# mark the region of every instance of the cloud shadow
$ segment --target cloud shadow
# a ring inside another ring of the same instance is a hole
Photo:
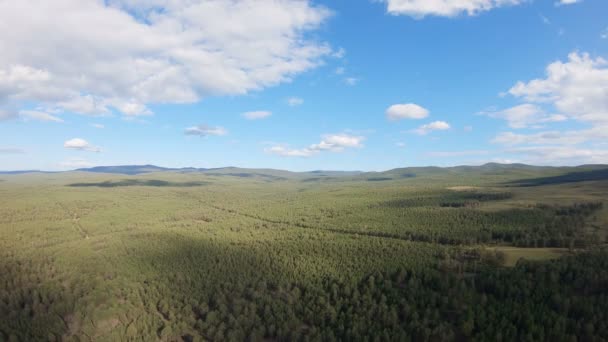
[[[528,187],[548,185],[569,183],[573,183],[589,181],[595,181],[608,180],[608,168],[606,169],[591,170],[589,171],[573,172],[562,175],[556,176],[516,180],[505,183],[508,185],[515,186]]]
[[[66,186],[73,187],[100,187],[105,188],[124,187],[135,186],[158,187],[193,187],[202,186],[210,184],[209,182],[194,181],[186,182],[173,182],[161,180],[149,180],[127,179],[117,181],[110,181],[87,183],[73,183]]]

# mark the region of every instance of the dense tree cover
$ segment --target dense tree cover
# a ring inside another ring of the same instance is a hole
[[[274,213],[263,214],[257,213],[250,213],[242,209],[226,209],[231,213],[274,223],[280,223],[303,228],[322,229],[332,231],[445,244],[505,243],[523,247],[550,247],[581,248],[605,241],[587,230],[587,218],[595,212],[603,208],[602,202],[588,202],[565,205],[532,205],[527,207],[493,211],[479,209],[482,202],[511,198],[510,193],[481,193],[475,192],[457,196],[449,193],[445,196],[415,197],[370,204],[365,207],[340,209],[324,208],[303,212],[297,216],[292,213],[279,216]]]
[[[547,263],[520,262],[514,269],[495,269],[485,268],[478,273],[465,276],[449,272],[445,273],[429,269],[419,272],[398,271],[393,273],[374,273],[354,285],[328,278],[320,289],[270,285],[261,282],[253,286],[228,285],[222,288],[209,300],[193,305],[197,318],[196,329],[204,336],[215,340],[232,339],[236,340],[270,338],[294,340],[341,340],[420,341],[473,339],[478,340],[559,341],[607,339],[608,333],[608,253],[597,252]]]
[[[515,268],[497,269],[491,265],[491,259],[478,259],[474,267],[470,261],[462,271],[441,269],[432,267],[418,270],[399,269],[392,272],[375,272],[358,280],[348,280],[325,277],[317,285],[292,283],[287,281],[269,282],[262,276],[249,280],[220,283],[204,290],[174,291],[178,285],[168,285],[163,281],[144,283],[136,297],[140,297],[142,307],[155,314],[127,312],[123,319],[129,323],[117,336],[136,338],[173,340],[258,341],[270,339],[303,341],[312,340],[424,341],[447,340],[469,340],[567,341],[608,339],[608,251],[595,251],[544,263],[521,261]],[[120,324],[119,320],[101,320],[89,333],[80,331],[86,324],[72,312],[77,301],[71,291],[32,286],[24,289],[23,284],[37,284],[35,272],[20,275],[25,278],[7,280],[0,297],[0,313],[4,319],[0,324],[0,340],[58,339],[62,337],[54,332],[63,331],[63,337],[75,335],[96,339],[100,327],[109,331]],[[444,257],[455,262],[459,255]],[[61,316],[61,320],[55,319],[48,314]]]
[[[602,249],[606,236],[605,184],[578,184],[573,188],[513,187],[505,188],[483,179],[464,187],[462,180],[407,178],[398,181],[278,182],[241,177],[199,176],[195,174],[162,176],[158,174],[124,181],[124,177],[47,175],[20,183],[9,179],[0,185],[0,341],[47,340],[239,341],[300,340],[438,341],[443,340],[526,340],[587,341],[607,339],[608,252]],[[550,255],[568,254],[557,261],[542,262],[520,261],[514,269],[503,266],[507,259],[530,252],[517,246],[540,247],[565,247]],[[98,184],[93,186],[73,186],[69,184]],[[559,198],[550,198],[559,189]]]
[[[582,248],[604,242],[599,236],[591,234],[586,230],[587,226],[587,218],[595,212],[603,208],[603,202],[591,202],[587,203],[576,203],[570,206],[556,206],[538,205],[539,209],[547,212],[545,220],[541,225],[532,227],[518,232],[514,234],[512,232],[494,233],[492,238],[519,246],[526,247],[557,247]]]
[[[606,180],[608,177],[608,169],[603,168],[601,169],[596,169],[574,172],[548,177],[537,177],[523,180],[511,181],[510,184],[515,184],[521,186],[538,186],[554,184],[574,183],[598,180]]]

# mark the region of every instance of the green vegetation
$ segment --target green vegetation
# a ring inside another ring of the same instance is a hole
[[[503,265],[509,267],[515,266],[522,259],[534,261],[542,261],[555,259],[563,255],[568,255],[572,252],[566,248],[527,248],[504,246],[499,246],[497,247],[488,247],[488,250],[502,255],[504,259]]]
[[[319,171],[299,174],[273,170],[215,169],[141,173],[139,169],[125,167],[138,175],[80,172],[1,175],[0,189],[0,341],[45,340],[237,341],[288,340],[354,340],[405,341],[474,340],[608,340],[608,252],[605,248],[608,226],[608,181],[595,165],[576,170],[490,164],[479,167],[397,169],[381,173],[346,173]],[[591,172],[590,180],[569,174]]]

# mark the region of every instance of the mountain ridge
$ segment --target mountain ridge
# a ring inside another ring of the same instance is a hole
[[[14,170],[0,171],[0,174],[9,175],[32,173],[53,173],[80,172],[135,175],[158,172],[179,172],[184,173],[197,172],[215,175],[272,175],[277,176],[294,175],[335,177],[342,176],[365,176],[374,177],[381,176],[406,177],[421,173],[439,173],[459,171],[475,171],[494,172],[517,169],[523,170],[558,169],[597,169],[608,168],[608,164],[586,164],[575,166],[547,166],[516,163],[511,164],[493,163],[488,163],[480,165],[461,165],[444,167],[436,166],[416,166],[397,168],[381,171],[316,170],[306,171],[295,171],[267,168],[244,168],[232,166],[212,168],[204,168],[188,167],[176,168],[164,167],[151,164],[135,165],[119,165],[99,166],[62,171],[26,170]]]

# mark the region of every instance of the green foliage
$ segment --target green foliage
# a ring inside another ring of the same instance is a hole
[[[265,176],[263,170],[244,172],[234,169],[202,173],[159,173],[129,177],[123,175],[57,174],[4,176],[0,188],[0,340],[144,340],[188,341],[339,340],[423,341],[428,340],[530,340],[607,339],[608,254],[599,247],[606,241],[605,182],[579,183],[575,186],[501,187],[510,178],[508,170],[487,167],[482,176],[439,169],[398,170],[388,175],[360,175],[316,172],[297,177],[276,170]],[[568,247],[572,256],[541,263],[521,261],[513,268],[503,268],[506,258],[500,247]],[[512,172],[529,174],[536,171],[524,168]]]

